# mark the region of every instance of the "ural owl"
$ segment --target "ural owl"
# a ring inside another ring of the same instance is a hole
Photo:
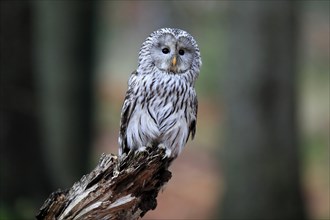
[[[128,90],[122,107],[119,140],[119,156],[132,150],[143,150],[146,146],[157,147],[162,147],[166,149],[166,156],[173,159],[177,157],[187,142],[190,135],[194,138],[196,128],[197,110],[198,104],[194,85],[200,71],[201,63],[200,52],[197,44],[193,37],[185,31],[178,29],[164,28],[153,32],[144,42],[139,52],[138,66],[137,70],[132,73],[128,82]]]

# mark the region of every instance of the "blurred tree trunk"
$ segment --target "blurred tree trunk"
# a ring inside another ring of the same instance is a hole
[[[86,171],[88,167],[88,159],[90,151],[91,140],[92,102],[92,62],[93,22],[95,2],[91,1],[77,2],[79,1],[35,1],[35,34],[37,74],[42,111],[41,115],[43,131],[43,141],[45,157],[47,160],[47,164],[54,187],[68,187]]]
[[[286,1],[276,2],[249,1],[244,3],[230,2],[229,70],[226,79],[225,88],[228,117],[227,121],[228,139],[224,151],[225,193],[220,216],[224,219],[306,219],[301,191],[299,169],[299,153],[297,141],[295,98],[297,25],[297,6],[295,2]]]
[[[0,14],[0,28],[1,78],[0,83],[1,95],[0,148],[0,188],[1,206],[0,215],[5,219],[10,217],[5,215],[5,212],[15,214],[10,218],[15,219],[23,219],[22,213],[28,211],[33,212],[33,206],[38,207],[38,202],[46,196],[51,189],[48,181],[44,164],[44,159],[41,154],[40,131],[39,121],[40,112],[33,62],[33,50],[34,46],[32,38],[33,14],[33,8],[28,1],[1,1]]]

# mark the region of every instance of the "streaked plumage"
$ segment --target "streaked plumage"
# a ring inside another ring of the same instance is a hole
[[[165,147],[167,157],[176,158],[182,150],[191,134],[192,138],[195,136],[197,115],[197,99],[194,85],[200,71],[201,61],[199,49],[195,41],[191,35],[181,29],[163,28],[152,33],[143,43],[139,53],[139,64],[137,70],[132,73],[128,83],[128,88],[122,109],[121,117],[119,141],[119,155],[126,153],[130,150],[141,150],[145,147],[149,146],[156,147]]]

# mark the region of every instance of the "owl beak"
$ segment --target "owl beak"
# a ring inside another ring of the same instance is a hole
[[[172,59],[172,67],[175,67],[176,66],[176,62],[177,62],[176,56],[175,55]]]
[[[173,56],[173,57],[171,61],[171,65],[169,69],[171,71],[174,73],[177,72],[177,68],[176,63],[177,65],[177,60],[176,56]]]

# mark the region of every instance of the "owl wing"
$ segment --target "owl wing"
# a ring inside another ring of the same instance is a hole
[[[198,104],[197,96],[195,94],[192,104],[192,112],[193,118],[191,122],[190,121],[189,130],[189,134],[187,138],[187,142],[188,140],[188,139],[191,133],[191,138],[193,139],[195,137],[196,129],[197,118]]]
[[[120,149],[120,154],[124,153],[128,153],[130,149],[127,144],[127,129],[131,116],[136,104],[136,99],[133,92],[133,87],[134,83],[132,83],[132,77],[133,77],[138,74],[135,70],[131,75],[129,82],[128,90],[127,90],[124,101],[121,113],[120,129],[119,136],[119,142],[121,150]]]

